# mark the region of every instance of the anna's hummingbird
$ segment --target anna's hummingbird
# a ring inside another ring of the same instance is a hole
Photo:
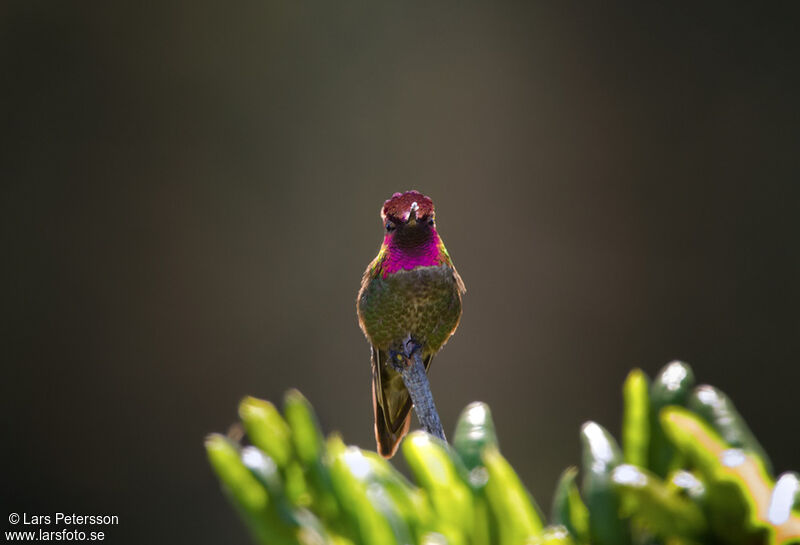
[[[359,323],[371,346],[373,405],[378,452],[385,457],[393,456],[401,439],[409,431],[412,396],[417,404],[417,415],[423,420],[420,408],[426,398],[418,396],[413,378],[407,389],[408,376],[404,371],[413,367],[412,359],[423,363],[425,372],[418,371],[427,391],[426,374],[433,358],[457,328],[461,314],[461,297],[466,290],[436,229],[434,218],[434,205],[430,198],[416,191],[395,194],[382,206],[381,215],[385,230],[384,239],[377,256],[368,266],[363,276],[357,302]],[[432,399],[428,390],[427,399],[434,414]],[[436,414],[435,423],[441,428]]]

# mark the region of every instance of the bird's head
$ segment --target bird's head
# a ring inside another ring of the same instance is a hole
[[[434,211],[434,205],[430,198],[415,190],[411,190],[404,193],[396,193],[384,203],[381,213],[385,231],[385,242],[391,242],[403,246],[413,246],[427,241],[435,234]]]

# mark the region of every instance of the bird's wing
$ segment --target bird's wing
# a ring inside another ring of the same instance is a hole
[[[410,411],[412,404],[409,394],[399,372],[386,364],[388,356],[386,352],[372,346],[372,364],[373,378],[372,382],[375,429],[376,440],[379,454],[387,458],[393,457],[402,438],[408,433],[411,416]],[[432,354],[425,357],[423,361],[427,373],[432,360]]]
[[[456,283],[459,295],[466,293],[466,288],[464,283],[462,279],[456,269],[444,244],[440,241],[439,245],[440,257],[441,263],[451,268],[453,272],[453,277]]]
[[[454,266],[451,265],[453,272],[453,276],[457,286],[459,294],[462,295],[466,293],[466,288],[464,283],[462,279],[457,271]]]
[[[362,276],[361,288],[362,292],[371,280],[378,277],[383,271],[383,265],[386,255],[386,248],[382,246],[377,255],[370,263],[365,270]]]

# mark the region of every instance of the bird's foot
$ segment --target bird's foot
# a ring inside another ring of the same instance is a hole
[[[412,365],[415,358],[415,354],[421,350],[421,345],[409,335],[408,335],[396,349],[389,349],[389,362],[394,369],[398,371],[402,371]]]
[[[404,356],[408,359],[414,359],[414,354],[422,348],[420,344],[408,334],[402,344]]]

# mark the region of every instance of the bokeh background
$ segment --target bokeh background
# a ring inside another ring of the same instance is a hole
[[[588,418],[619,431],[620,386],[628,370],[639,365],[652,375],[674,357],[692,363],[700,382],[712,383],[729,393],[781,470],[800,469],[800,437],[797,426],[800,343],[800,228],[800,44],[795,13],[775,5],[627,5],[539,3],[269,2],[70,3],[4,2],[0,8],[2,143],[0,153],[3,295],[0,526],[8,530],[7,513],[118,513],[122,524],[106,530],[108,543],[247,543],[247,534],[221,493],[203,455],[203,437],[236,421],[236,404],[246,393],[278,401],[288,387],[299,387],[314,404],[326,431],[340,430],[347,442],[373,449],[367,344],[357,326],[354,304],[360,276],[382,240],[379,207],[395,191],[417,188],[435,199],[440,232],[468,287],[461,327],[431,368],[434,391],[447,431],[468,402],[483,399],[494,411],[503,450],[539,502],[547,507],[559,472],[579,459],[578,428]]]

